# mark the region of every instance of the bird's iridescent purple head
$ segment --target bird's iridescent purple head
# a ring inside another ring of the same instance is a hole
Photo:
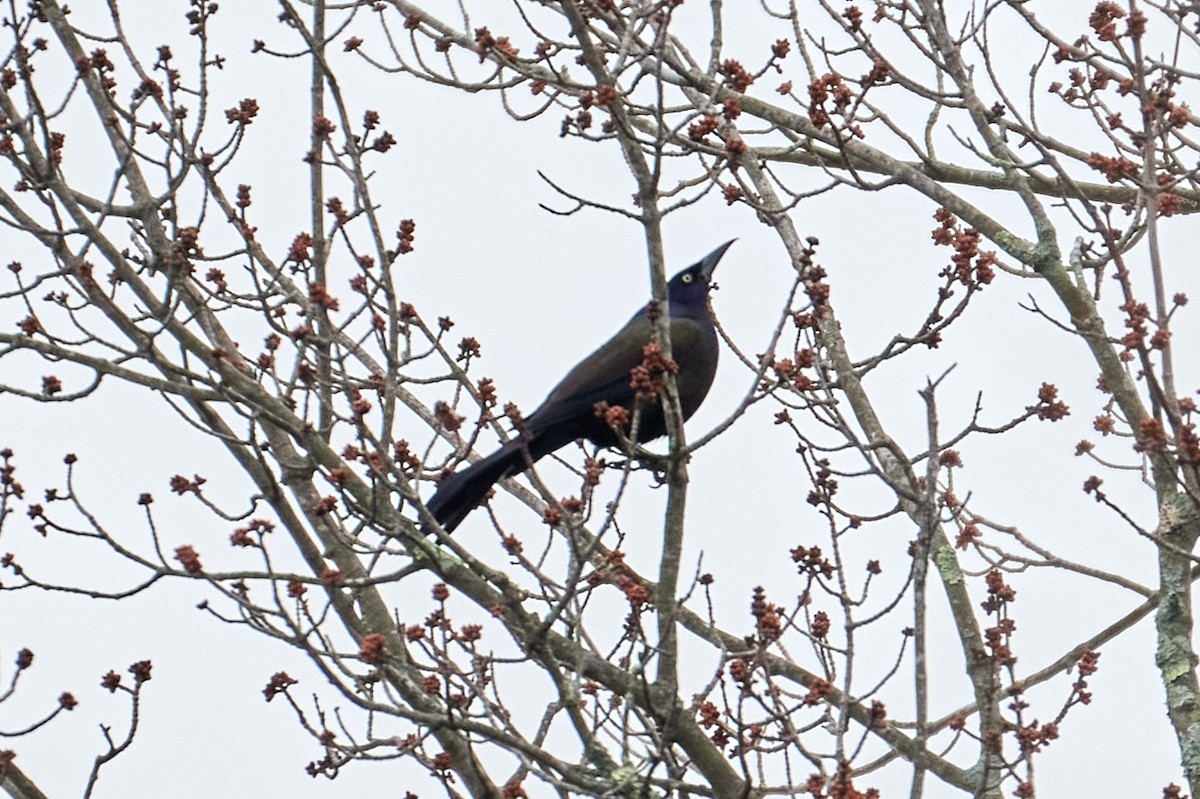
[[[707,308],[706,298],[711,284],[712,274],[726,251],[735,241],[731,240],[721,245],[698,262],[677,274],[668,282],[668,296],[670,300],[670,312],[672,316],[686,316],[691,311],[702,312]]]

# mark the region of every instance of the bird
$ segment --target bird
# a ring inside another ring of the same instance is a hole
[[[612,416],[596,412],[599,402],[610,408],[623,407],[632,415],[637,407],[636,440],[642,444],[667,434],[665,416],[660,402],[639,402],[632,372],[644,364],[646,344],[651,344],[655,303],[650,303],[639,311],[611,338],[569,371],[540,404],[519,426],[519,433],[495,452],[460,471],[446,475],[425,507],[446,533],[452,533],[485,498],[494,482],[527,470],[532,463],[574,441],[585,438],[602,447],[617,446],[621,441],[610,423]],[[667,286],[672,360],[677,364],[676,381],[683,419],[690,419],[707,395],[715,377],[719,352],[718,337],[707,305],[714,271],[732,240],[672,277]]]

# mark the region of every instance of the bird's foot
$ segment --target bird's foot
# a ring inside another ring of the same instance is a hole
[[[666,475],[669,469],[669,458],[651,453],[642,453],[633,457],[625,458],[614,462],[600,461],[604,468],[630,472],[646,470],[652,472],[656,484],[660,485],[666,482]]]

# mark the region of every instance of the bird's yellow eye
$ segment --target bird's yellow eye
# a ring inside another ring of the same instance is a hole
[[[682,282],[686,284],[692,282],[694,278],[692,274],[688,273],[689,274],[684,274],[681,278]]]

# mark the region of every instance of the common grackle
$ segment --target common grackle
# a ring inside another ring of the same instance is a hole
[[[520,433],[492,454],[461,471],[446,476],[426,507],[447,532],[452,532],[481,501],[496,481],[526,470],[531,463],[577,439],[586,438],[600,446],[615,446],[619,439],[607,420],[596,413],[598,402],[634,411],[637,394],[631,372],[644,363],[644,348],[651,340],[653,323],[648,314],[650,304],[634,315],[612,338],[572,369],[522,424]],[[732,240],[673,277],[667,285],[672,358],[679,367],[675,376],[684,420],[690,417],[704,400],[713,382],[719,354],[718,339],[706,304],[712,273]],[[650,441],[667,433],[661,402],[638,402],[636,437],[639,442]]]

